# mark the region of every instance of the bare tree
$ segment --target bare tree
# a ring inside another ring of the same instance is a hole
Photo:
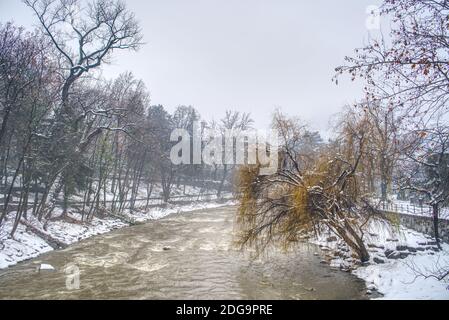
[[[235,112],[228,110],[217,126],[215,126],[218,134],[222,137],[223,145],[226,149],[226,146],[232,145],[231,151],[229,149],[227,154],[226,151],[223,160],[223,164],[218,166],[223,170],[217,192],[217,197],[220,198],[222,194],[223,188],[226,181],[229,177],[229,173],[236,168],[236,161],[235,157],[237,150],[236,140],[247,131],[250,129],[253,123],[250,114],[245,113]],[[232,141],[227,141],[228,137],[232,137]]]
[[[24,0],[25,4],[31,8],[40,23],[42,33],[48,38],[59,57],[61,67],[62,81],[60,97],[61,101],[60,107],[56,110],[51,133],[53,143],[49,147],[49,153],[54,154],[54,160],[56,175],[57,186],[52,197],[52,203],[49,210],[50,216],[60,192],[63,191],[65,204],[67,203],[71,182],[75,180],[74,174],[84,151],[96,137],[106,130],[124,130],[124,127],[118,128],[107,126],[102,124],[86,133],[84,122],[92,115],[108,117],[108,113],[101,109],[94,113],[92,109],[87,112],[81,112],[74,101],[70,97],[72,88],[82,76],[106,62],[112,52],[116,50],[126,49],[137,50],[141,42],[140,28],[133,13],[129,12],[121,1],[112,1],[98,0],[87,3],[77,0]]]
[[[14,112],[20,112],[21,105],[20,99],[29,88],[34,85],[41,74],[42,66],[38,66],[39,62],[43,63],[45,52],[45,41],[35,34],[26,33],[21,29],[16,27],[9,22],[5,25],[0,27],[0,106],[1,121],[0,130],[0,148],[3,147],[9,121]],[[47,65],[49,70],[51,65]]]
[[[435,238],[439,247],[441,248],[439,236],[439,220],[441,206],[449,204],[449,127],[438,125],[432,128],[415,131],[409,134],[409,139],[411,142],[407,148],[401,160],[401,169],[398,174],[400,189],[407,190],[423,195],[428,203],[432,208],[432,214],[434,225],[434,230]]]
[[[84,2],[77,0],[23,0],[25,4],[32,9],[39,21],[43,32],[51,41],[61,57],[64,74],[64,82],[61,95],[64,108],[66,108],[70,89],[74,82],[84,74],[95,68],[99,67],[115,49],[130,49],[135,50],[139,48],[142,38],[140,28],[133,13],[129,12],[123,2],[119,1],[95,0],[84,6]]]
[[[446,281],[449,276],[449,261],[446,259],[444,259],[440,256],[431,267],[423,267],[418,265],[412,261],[405,262],[408,267],[414,273],[415,277],[414,282],[419,278],[430,279],[430,278],[435,279],[439,281]]]
[[[391,17],[391,29],[388,41],[384,39],[372,38],[366,46],[355,50],[355,57],[346,57],[347,64],[337,68],[337,74],[349,73],[354,80],[359,76],[365,78],[367,84],[365,88],[368,100],[382,100],[396,108],[405,109],[406,114],[411,117],[418,115],[432,117],[435,111],[447,110],[449,78],[448,69],[449,30],[447,26],[447,17],[449,13],[449,3],[445,0],[384,0],[381,12],[384,16]]]
[[[175,179],[178,172],[179,168],[173,164],[170,158],[170,152],[173,145],[170,141],[170,136],[171,132],[174,128],[172,118],[164,108],[160,105],[156,106],[152,106],[149,111],[148,116],[149,140],[152,146],[152,150],[153,154],[152,159],[154,160],[153,164],[155,167],[162,189],[162,197],[165,202],[168,202],[171,196],[172,189],[176,181]]]
[[[394,108],[377,102],[366,101],[368,102],[356,104],[355,107],[348,107],[346,111],[341,114],[340,125],[342,121],[350,122],[365,121],[368,138],[366,142],[365,147],[365,153],[362,160],[361,169],[368,191],[374,193],[378,190],[377,184],[380,186],[380,196],[382,201],[387,201],[388,190],[391,190],[393,179],[393,172],[400,154],[401,145],[401,135],[404,130],[404,116]]]
[[[48,116],[53,104],[54,92],[49,85],[55,78],[54,66],[46,60],[48,53],[45,49],[45,41],[35,34],[24,32],[11,24],[7,25],[0,29],[0,100],[3,107],[0,111],[2,118],[0,133],[0,157],[2,161],[1,176],[5,178],[4,187],[4,202],[0,219],[0,226],[6,216],[14,190],[17,186],[17,182],[21,179],[23,187],[19,197],[21,200],[17,216],[20,217],[23,208],[27,206],[28,196],[32,180],[36,178],[36,150],[31,149],[33,145],[37,145],[42,138],[43,128],[41,121]],[[14,229],[18,226],[16,222]]]

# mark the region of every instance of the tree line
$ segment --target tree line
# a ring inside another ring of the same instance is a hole
[[[143,189],[147,209],[152,195],[169,202],[174,187],[196,186],[203,194],[210,189],[220,197],[228,189],[231,176],[227,167],[198,165],[192,166],[174,166],[170,160],[171,141],[170,134],[176,127],[192,131],[193,122],[201,122],[202,127],[229,128],[241,122],[250,123],[249,115],[228,111],[221,121],[210,123],[201,120],[199,112],[191,106],[180,106],[171,115],[162,105],[151,105],[148,91],[144,83],[128,72],[112,80],[103,79],[99,74],[102,65],[109,61],[114,52],[138,50],[142,43],[142,33],[134,14],[120,1],[93,0],[88,2],[73,0],[24,0],[23,2],[33,13],[40,26],[37,30],[28,31],[11,23],[0,24],[0,185],[1,194],[0,227],[8,219],[14,219],[11,235],[15,232],[22,219],[28,219],[30,214],[45,224],[55,218],[67,217],[73,201],[77,202],[82,221],[88,221],[95,216],[103,216],[109,212],[121,213],[126,209],[135,210],[137,200],[141,200]],[[160,187],[162,193],[154,195],[155,185]],[[62,214],[56,213],[62,207]]]

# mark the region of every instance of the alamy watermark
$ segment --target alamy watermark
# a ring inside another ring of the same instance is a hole
[[[259,164],[261,168],[260,175],[270,175],[276,173],[278,168],[278,154],[279,138],[277,130],[264,131],[260,130],[239,130],[233,129],[220,131],[209,129],[201,130],[200,123],[194,122],[192,133],[185,129],[177,129],[172,132],[170,140],[177,143],[171,150],[170,159],[174,165],[200,165],[202,164],[214,166],[227,165],[254,165]]]
[[[79,290],[80,288],[80,270],[78,266],[72,263],[67,265],[66,265],[64,269],[66,275],[66,279],[65,284],[66,284],[66,288],[68,291],[72,291]]]

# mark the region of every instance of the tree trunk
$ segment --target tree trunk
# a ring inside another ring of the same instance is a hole
[[[385,171],[385,163],[384,165],[382,160],[381,169],[381,200],[385,202],[386,201],[387,201],[388,183],[388,179],[387,175]]]
[[[224,183],[226,179],[228,173],[228,169],[226,165],[224,167],[222,178],[219,185],[217,193],[217,198],[221,198],[222,193],[224,185]]]
[[[437,245],[440,250],[442,249],[440,242],[439,235],[439,206],[438,204],[434,204],[432,207],[433,211],[433,219],[434,235]]]
[[[381,184],[381,199],[383,202],[387,201],[387,184],[384,179],[382,179]]]

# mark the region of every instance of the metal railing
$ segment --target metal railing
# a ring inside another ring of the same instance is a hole
[[[428,205],[416,205],[411,203],[395,202],[381,202],[380,207],[383,211],[387,211],[396,213],[413,215],[418,216],[424,216],[431,217],[433,214],[433,208]],[[449,219],[449,208],[441,208],[440,213],[440,218],[445,219]]]

